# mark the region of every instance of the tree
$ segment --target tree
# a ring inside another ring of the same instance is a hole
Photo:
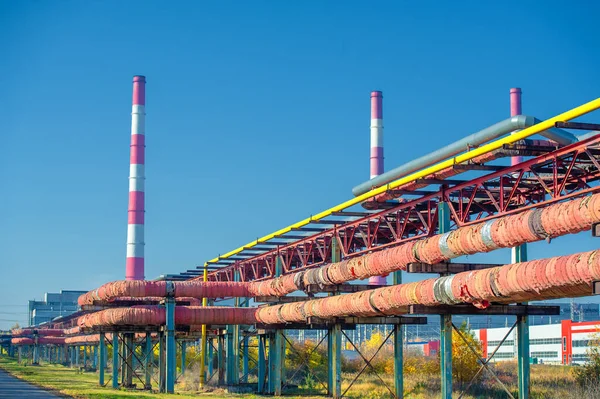
[[[465,322],[458,328],[459,333],[453,329],[452,338],[453,342],[452,347],[452,358],[453,379],[462,387],[472,379],[480,368],[479,360],[482,355],[482,349],[480,341],[476,338],[473,332],[467,326]],[[471,350],[474,349],[476,353]]]
[[[573,371],[575,378],[578,384],[583,387],[588,386],[597,386],[600,382],[600,335],[597,333],[590,337],[587,352],[589,359],[583,366],[574,368]]]
[[[19,329],[20,327],[19,323],[17,321],[10,329],[10,330]]]

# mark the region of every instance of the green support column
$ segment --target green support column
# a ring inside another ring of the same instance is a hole
[[[226,363],[226,381],[227,385],[234,385],[239,384],[239,335],[240,325],[227,325],[227,340]],[[239,270],[235,269],[234,272],[234,281],[239,281]],[[239,306],[239,298],[234,298],[234,306]]]
[[[174,393],[175,382],[176,378],[176,353],[175,330],[175,308],[174,287],[173,282],[167,282],[167,295],[170,295],[165,299],[166,315],[166,393]]]
[[[223,331],[219,331],[219,335],[217,337],[217,361],[218,359],[217,365],[218,371],[217,369],[218,377],[218,385],[224,385],[225,381],[225,358],[224,354],[225,350],[225,337]]]
[[[207,354],[207,371],[209,376],[212,376],[214,369],[214,341],[211,337],[208,343]]]
[[[241,382],[247,383],[248,381],[249,367],[249,337],[244,335],[242,344],[243,346],[243,381]]]
[[[133,385],[133,354],[135,349],[134,338],[134,333],[123,333],[124,349],[124,362],[123,366],[124,374],[124,386],[130,389]]]
[[[159,360],[158,358],[159,364],[159,392],[164,393],[165,391],[166,364],[165,353],[165,335],[162,330],[159,334]]]
[[[396,398],[404,398],[403,372],[403,357],[404,335],[404,327],[401,325],[394,325],[394,382]],[[393,273],[393,284],[397,285],[402,283],[402,275],[400,270]]]
[[[258,393],[264,393],[265,391],[266,370],[266,335],[260,334],[258,337],[258,356],[257,363],[258,363],[257,367],[258,371],[257,370],[258,378],[258,385],[257,389]]]
[[[98,360],[98,348],[95,344],[93,347],[93,354],[92,366],[95,370],[97,368]]]
[[[145,382],[144,389],[148,390],[152,389],[151,381],[152,371],[152,363],[151,359],[153,359],[152,342],[151,337],[151,333],[147,332],[145,337],[144,356],[144,364]]]
[[[269,348],[269,392],[274,394],[276,396],[280,396],[282,389],[282,376],[284,372],[283,365],[285,354],[283,351],[284,343],[283,335],[285,330],[275,330],[270,336],[271,338]],[[278,253],[275,266],[275,277],[281,276],[283,271],[281,257]]]
[[[74,367],[76,366],[75,351],[75,346],[71,346],[70,348],[69,346],[70,360],[70,367]]]
[[[328,395],[329,395],[336,399],[341,398],[341,340],[342,334],[341,325],[335,324],[329,328],[328,335]],[[341,252],[339,248],[338,242],[334,235],[332,242],[332,246],[331,261],[332,263],[341,261]]]
[[[181,362],[180,364],[181,374],[184,374],[186,369],[186,356],[187,342],[183,340],[181,342]]]
[[[519,399],[528,399],[530,395],[529,389],[530,385],[530,358],[529,333],[528,316],[525,315],[521,316],[517,316],[517,324],[516,328],[517,336],[518,379]],[[513,248],[513,258],[514,263],[523,262],[527,261],[527,249],[526,245],[524,245]]]
[[[440,315],[440,355],[441,377],[441,383],[442,399],[452,399],[452,315]],[[447,233],[450,229],[450,212],[448,204],[445,202],[438,203],[438,226],[440,234]]]
[[[83,366],[85,369],[87,362],[87,347],[85,344],[83,347]]]
[[[112,357],[113,355],[112,364],[112,388],[117,389],[119,388],[119,350],[118,333],[114,331],[113,336],[113,350]]]
[[[75,351],[75,363],[76,367],[79,367],[80,365],[80,346],[77,345],[74,347]]]
[[[106,354],[105,333],[100,333],[99,342],[99,384],[100,386],[104,386],[105,380],[105,361],[104,361]]]

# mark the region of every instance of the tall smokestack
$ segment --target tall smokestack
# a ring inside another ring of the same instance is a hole
[[[371,179],[384,173],[383,137],[383,114],[382,101],[383,97],[381,91],[371,91],[371,117],[370,132],[371,136],[370,161],[370,177]],[[374,285],[382,285],[386,284],[386,278],[379,276],[376,276],[369,278],[369,284]]]
[[[510,88],[510,113],[511,117],[513,116],[522,115],[522,102],[521,97],[522,93],[521,88]],[[511,157],[511,164],[514,165],[522,162],[522,157],[518,156],[514,156],[516,157]]]
[[[371,91],[371,123],[370,128],[371,138],[370,161],[370,178],[376,177],[384,172],[383,140],[383,117],[382,100],[383,96],[381,91]]]
[[[145,209],[144,205],[145,177],[145,87],[146,80],[144,76],[134,76],[133,81],[132,119],[131,134],[130,159],[129,192],[126,270],[126,280],[144,280],[144,217]]]

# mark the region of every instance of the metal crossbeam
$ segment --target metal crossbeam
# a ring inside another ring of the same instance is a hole
[[[560,306],[519,305],[500,305],[494,304],[484,309],[477,308],[471,305],[464,305],[458,304],[456,305],[443,305],[435,306],[413,305],[409,305],[409,314],[445,314],[468,315],[477,315],[481,314],[490,315],[532,315],[543,316],[560,315]]]
[[[433,273],[437,274],[446,273],[458,273],[468,271],[479,270],[501,266],[504,266],[501,264],[488,264],[466,263],[460,263],[442,262],[434,264],[430,264],[418,262],[408,264],[407,269],[407,273]]]

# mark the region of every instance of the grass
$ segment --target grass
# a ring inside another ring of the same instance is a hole
[[[81,373],[74,369],[58,365],[44,364],[40,366],[18,365],[15,359],[0,357],[0,367],[19,378],[67,397],[78,398],[105,398],[109,399],[134,398],[163,399],[167,398],[190,399],[206,398],[215,399],[227,398],[248,399],[258,399],[267,397],[251,394],[232,394],[216,388],[209,392],[185,391],[183,384],[178,387],[178,394],[165,394],[136,390],[114,390],[109,387],[98,387],[98,373]],[[531,365],[531,399],[546,399],[559,398],[572,399],[579,398],[600,399],[600,387],[586,387],[584,391],[576,385],[570,367],[546,365]],[[439,398],[439,376],[433,374],[411,373],[405,376],[405,398],[420,399]],[[378,378],[372,375],[362,375],[346,396],[352,399],[370,399],[391,398],[390,394]],[[485,377],[463,397],[470,399],[488,398],[493,399],[507,398],[506,394],[490,377]],[[504,362],[495,367],[500,380],[508,386],[512,394],[516,397],[516,363]],[[288,393],[295,396],[285,396],[289,399],[301,399],[317,398],[314,396],[300,395],[302,388]],[[342,389],[346,388],[352,378],[352,374],[344,374]],[[385,383],[393,387],[392,375],[386,374],[382,376]],[[106,374],[106,381],[110,381],[110,374]],[[458,397],[459,392],[455,391],[454,397]]]

